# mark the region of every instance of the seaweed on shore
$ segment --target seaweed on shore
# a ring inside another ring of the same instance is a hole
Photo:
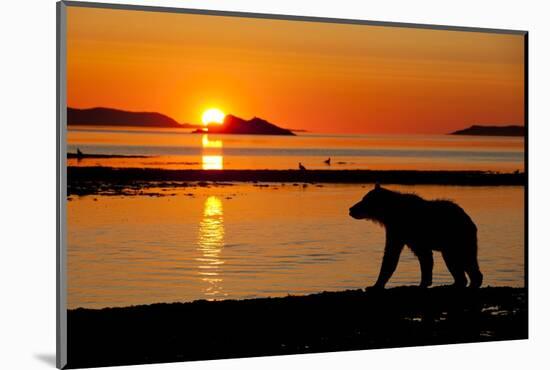
[[[235,182],[249,182],[258,187],[266,187],[265,183],[288,183],[293,185],[306,187],[310,184],[317,186],[321,184],[366,184],[371,183],[413,185],[452,185],[475,186],[520,186],[525,185],[526,177],[524,173],[501,173],[478,171],[405,171],[393,170],[389,171],[367,170],[313,170],[309,171],[287,170],[181,170],[93,167],[67,167],[67,195],[140,195],[140,191],[156,187],[169,188],[196,186],[204,187],[217,186],[228,186]]]

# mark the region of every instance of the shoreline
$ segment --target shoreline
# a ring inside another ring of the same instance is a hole
[[[527,293],[525,288],[487,287],[478,290],[460,289],[444,286],[427,289],[407,286],[378,291],[351,290],[336,292],[325,292],[302,296],[214,301],[201,300],[187,303],[165,303],[117,308],[87,309],[81,308],[68,310],[68,367],[88,367],[262,356],[444,344],[523,339],[527,338]]]
[[[374,183],[404,185],[442,185],[465,186],[524,186],[526,182],[526,173],[501,173],[485,171],[431,171],[409,170],[308,170],[304,171],[296,170],[180,170],[144,168],[81,167],[75,166],[67,166],[67,177],[68,195],[80,195],[108,193],[120,193],[131,196],[134,192],[153,187],[185,187],[189,186],[188,182],[199,182],[199,187],[211,181],[212,185],[235,182],[259,183],[257,182],[276,183],[329,184],[370,184]],[[128,188],[132,192],[125,192]]]
[[[124,158],[150,158],[152,157],[141,155],[123,155],[101,154],[88,154],[82,153],[84,154],[72,153],[67,153],[67,158],[70,159],[103,159]]]

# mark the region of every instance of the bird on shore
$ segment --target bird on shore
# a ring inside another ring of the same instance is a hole
[[[303,171],[307,170],[306,169],[305,166],[302,165],[300,161],[299,163],[299,169]]]
[[[82,151],[81,152],[79,148],[77,148],[77,152],[76,155],[78,159],[80,159],[84,157],[84,155]]]
[[[328,159],[324,161],[324,163],[330,166],[331,164],[331,158],[329,157]]]

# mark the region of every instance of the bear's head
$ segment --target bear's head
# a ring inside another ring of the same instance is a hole
[[[349,215],[356,219],[367,219],[377,221],[382,221],[387,210],[388,204],[392,195],[392,192],[383,188],[377,183],[373,189],[365,195],[361,201],[352,206],[349,210]]]

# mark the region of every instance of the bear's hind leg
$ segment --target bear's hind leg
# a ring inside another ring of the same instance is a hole
[[[479,288],[482,284],[483,280],[483,276],[480,270],[476,259],[473,262],[467,265],[466,269],[466,273],[468,274],[470,281],[469,287],[472,288]]]
[[[483,281],[483,276],[479,268],[477,257],[477,236],[474,234],[470,241],[466,243],[465,254],[464,258],[465,260],[465,270],[468,275],[470,282],[469,287],[474,289],[480,287]]]
[[[454,286],[462,288],[465,287],[467,282],[464,269],[464,266],[461,258],[455,254],[448,251],[443,251],[442,255],[445,262],[449,271],[454,279]]]

